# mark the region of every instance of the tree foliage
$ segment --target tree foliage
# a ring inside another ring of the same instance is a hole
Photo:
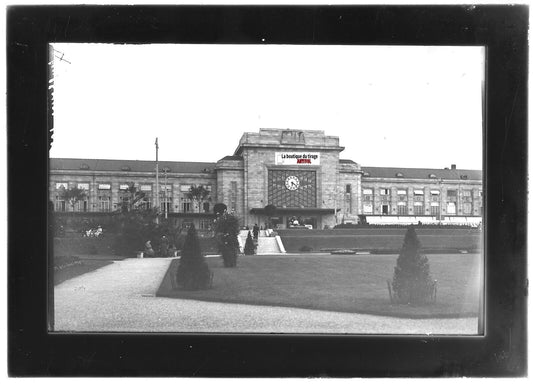
[[[187,290],[195,290],[206,289],[211,286],[212,274],[201,251],[199,239],[194,225],[191,225],[188,231],[183,248],[179,265],[176,276],[176,282],[179,288]]]
[[[277,209],[276,205],[270,204],[264,207],[264,211],[266,215],[268,218],[269,223],[269,227],[272,227],[272,220],[271,218],[276,215]]]
[[[81,189],[76,186],[73,187],[69,189],[63,189],[61,196],[62,196],[64,200],[68,202],[74,211],[74,209],[75,205],[80,201],[84,201],[87,196],[87,192],[83,189]]]
[[[432,295],[434,286],[430,274],[430,267],[427,257],[421,253],[421,247],[420,242],[415,231],[414,226],[410,226],[405,236],[402,248],[395,267],[392,285],[393,295],[394,301],[404,304],[422,304],[428,302]]]
[[[201,210],[201,203],[209,197],[210,193],[205,187],[201,185],[197,186],[194,185],[190,187],[189,192],[187,192],[187,197],[192,200],[196,202],[198,206],[198,212],[202,211]]]
[[[116,234],[113,246],[115,253],[124,256],[133,256],[137,251],[143,251],[145,242],[150,240],[156,255],[160,247],[160,240],[164,234],[168,239],[169,246],[178,245],[179,232],[174,226],[171,220],[160,219],[159,223],[156,222],[157,212],[152,209],[135,209],[128,212],[116,213],[110,226]]]
[[[247,255],[251,255],[255,254],[255,251],[256,247],[253,241],[251,232],[249,230],[245,245],[244,250],[244,254]]]
[[[145,193],[141,191],[135,186],[133,182],[128,184],[128,188],[123,192],[123,202],[118,204],[122,212],[130,212],[130,211],[142,209],[142,207],[138,204],[146,197]]]
[[[238,240],[239,228],[239,222],[237,217],[229,213],[225,212],[218,216],[215,222],[215,231],[218,239],[219,247],[223,260],[224,266],[227,267],[236,267],[237,263],[237,258],[239,251],[239,244]]]
[[[216,215],[218,216],[223,214],[227,211],[227,207],[225,204],[221,203],[217,203],[216,205],[215,203],[213,210],[215,214]]]

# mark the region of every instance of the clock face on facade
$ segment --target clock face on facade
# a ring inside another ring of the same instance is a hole
[[[275,169],[268,171],[268,203],[278,207],[297,208],[303,208],[316,207],[317,195],[317,180],[316,171],[312,170],[295,170]]]
[[[298,189],[300,185],[300,182],[297,176],[291,175],[292,176],[288,176],[285,180],[285,185],[288,190],[292,190],[293,191]]]

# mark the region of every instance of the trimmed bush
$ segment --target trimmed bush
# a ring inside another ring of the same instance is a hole
[[[219,250],[222,256],[224,267],[236,267],[239,250],[238,234],[239,232],[239,223],[237,218],[229,213],[225,212],[217,217],[215,226],[219,245]]]
[[[202,254],[198,237],[195,227],[191,225],[188,231],[183,248],[179,265],[176,276],[176,282],[179,288],[187,290],[198,290],[210,288],[212,280],[212,274]]]
[[[253,241],[252,236],[250,231],[249,230],[245,245],[244,250],[244,254],[247,255],[251,255],[255,254],[256,247]]]
[[[403,304],[421,304],[428,303],[433,296],[434,284],[430,275],[430,267],[427,257],[421,253],[421,246],[413,225],[409,227],[405,236],[402,248],[395,267],[392,285],[392,298],[393,302]]]

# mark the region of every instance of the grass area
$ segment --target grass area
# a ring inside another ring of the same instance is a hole
[[[337,248],[354,249],[368,251],[398,252],[401,248],[407,228],[371,228],[365,227],[356,229],[314,230],[282,230],[278,231],[287,252],[300,252],[303,247],[310,247],[315,253],[323,250]],[[423,248],[429,252],[449,252],[456,253],[460,250],[480,251],[482,243],[481,232],[475,229],[467,228],[460,229],[450,228],[417,228],[416,232]]]
[[[205,291],[181,291],[172,289],[170,275],[175,273],[179,260],[173,261],[157,293],[160,296],[209,301],[304,308],[333,311],[373,314],[389,316],[418,318],[437,317],[438,318],[476,316],[478,310],[479,288],[480,254],[464,254],[428,255],[432,276],[438,280],[437,303],[425,306],[391,305],[386,281],[392,277],[397,255],[312,255],[258,256],[240,257],[237,268],[224,268],[219,258],[209,258],[208,262],[214,274],[213,288]]]
[[[61,257],[55,260],[54,273],[54,285],[57,285],[65,281],[86,273],[90,272],[105,266],[111,264],[112,260],[100,259],[82,259],[75,257]]]

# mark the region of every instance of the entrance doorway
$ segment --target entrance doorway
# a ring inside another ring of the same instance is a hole
[[[317,217],[311,216],[288,216],[286,222],[287,228],[292,228],[305,227],[311,229],[316,229],[317,227]]]

